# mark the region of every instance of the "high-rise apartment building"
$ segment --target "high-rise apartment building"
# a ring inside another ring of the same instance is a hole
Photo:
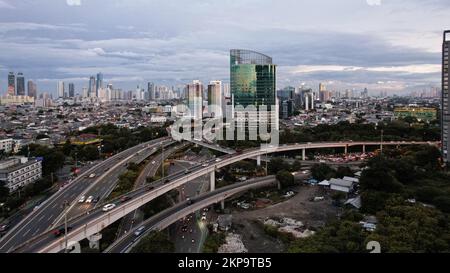
[[[93,76],[91,76],[89,81],[88,94],[89,97],[95,97],[97,96],[96,83],[96,78]]]
[[[37,88],[36,83],[35,83],[31,80],[30,79],[27,83],[28,95],[29,97],[33,97],[33,98],[37,99]]]
[[[65,83],[62,81],[58,81],[57,86],[57,94],[59,98],[65,98]]]
[[[99,94],[98,93],[101,88],[103,88],[103,75],[102,73],[98,73],[97,75],[96,86],[95,93],[98,98]]]
[[[222,82],[220,81],[211,81],[209,85],[208,86],[208,113],[213,117],[221,117],[223,116],[222,109],[223,111],[222,102],[223,98],[222,87]]]
[[[14,96],[16,93],[16,89],[15,76],[14,72],[9,72],[8,77],[8,87],[7,94],[11,96]]]
[[[186,87],[187,91],[188,102],[188,106],[190,111],[190,117],[196,120],[201,120],[203,117],[202,112],[203,114],[203,96],[202,98],[203,90],[203,84],[198,80],[194,80],[192,84],[188,84]]]
[[[17,80],[16,87],[16,95],[20,96],[24,96],[26,95],[25,88],[25,79],[23,73],[18,72],[17,77],[16,82]]]
[[[68,96],[71,98],[75,97],[75,87],[74,83],[69,83],[68,88],[69,89],[68,92]]]
[[[449,151],[450,147],[450,115],[449,92],[449,75],[450,67],[449,63],[450,39],[450,30],[446,30],[448,31],[444,31],[443,38],[442,61],[442,99],[441,106],[442,104],[441,126],[441,130],[442,152],[443,158],[446,163],[450,162],[450,155]]]

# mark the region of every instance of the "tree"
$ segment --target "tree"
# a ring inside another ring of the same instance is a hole
[[[295,160],[291,165],[290,170],[293,171],[297,171],[301,170],[302,166],[301,162],[299,160]]]
[[[288,170],[290,166],[289,165],[289,164],[285,162],[282,158],[276,158],[276,157],[271,159],[268,165],[268,172],[272,174],[275,174],[282,170]]]
[[[290,186],[294,185],[294,176],[288,171],[287,171],[283,170],[285,171],[280,171],[276,174],[276,178],[280,183],[282,188],[290,187]]]
[[[167,233],[159,231],[153,231],[148,235],[141,240],[131,251],[133,253],[173,253],[175,249],[173,242],[170,241]]]
[[[341,178],[345,177],[343,176],[347,176],[351,177],[353,176],[353,172],[349,167],[345,166],[339,166],[336,171],[336,177]]]
[[[322,164],[316,164],[311,167],[311,172],[313,177],[318,180],[321,181],[327,179],[329,179],[335,176],[335,171],[330,167],[326,164],[320,163]]]

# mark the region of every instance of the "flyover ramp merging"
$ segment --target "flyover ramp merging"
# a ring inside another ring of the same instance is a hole
[[[104,252],[124,252],[129,250],[131,246],[137,244],[139,240],[151,231],[164,229],[178,220],[205,207],[219,202],[235,194],[252,189],[276,184],[275,176],[268,176],[266,177],[253,179],[243,182],[220,188],[215,191],[203,194],[192,199],[193,202],[190,206],[187,201],[180,203],[157,214],[145,221],[142,225],[146,227],[145,231],[138,237],[135,237],[134,232],[138,227],[135,228],[126,235],[122,237],[106,250]]]
[[[0,252],[8,252],[18,245],[31,239],[37,234],[41,233],[48,229],[59,215],[63,212],[63,204],[65,200],[74,200],[83,190],[92,185],[92,179],[85,176],[94,172],[99,173],[105,172],[113,165],[120,161],[122,157],[128,156],[135,153],[141,149],[141,146],[149,145],[170,139],[167,137],[149,141],[130,148],[115,155],[93,166],[85,172],[77,177],[66,186],[51,196],[45,201],[35,210],[29,214],[0,239]]]

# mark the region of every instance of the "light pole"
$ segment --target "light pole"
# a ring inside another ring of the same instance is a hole
[[[161,143],[161,147],[162,151],[161,158],[162,174],[162,178],[164,178],[164,146],[162,141]]]
[[[68,241],[67,234],[68,230],[67,221],[67,211],[68,205],[69,205],[67,200],[64,200],[64,205],[63,203],[64,211],[64,229],[65,235],[64,233],[65,247],[65,253],[69,252],[68,251]]]
[[[381,156],[383,153],[383,129],[381,129],[381,136],[380,151]]]

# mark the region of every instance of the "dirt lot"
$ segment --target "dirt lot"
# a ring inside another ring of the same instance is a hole
[[[260,209],[244,211],[240,210],[233,210],[233,228],[238,233],[242,235],[243,242],[250,253],[271,253],[282,252],[285,248],[282,242],[274,238],[267,235],[262,228],[262,225],[258,224],[257,221],[275,217],[286,217],[301,221],[307,228],[318,227],[324,224],[328,221],[337,217],[338,209],[331,204],[331,198],[320,189],[319,186],[301,186],[295,189],[298,193],[288,200]],[[317,202],[309,201],[316,196],[325,196],[325,200]]]

